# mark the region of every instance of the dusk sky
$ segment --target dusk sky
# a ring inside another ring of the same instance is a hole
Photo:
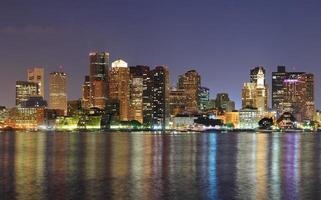
[[[23,1],[9,0],[0,2],[0,65],[1,69],[0,100],[0,105],[13,106],[15,97],[15,80],[26,80],[26,70],[33,66],[44,66],[47,77],[51,71],[59,69],[58,65],[63,65],[63,70],[69,75],[68,88],[68,99],[78,99],[81,95],[81,85],[85,76],[89,71],[88,53],[92,51],[109,51],[112,61],[120,57],[131,65],[144,64],[153,67],[157,65],[165,65],[169,67],[172,84],[176,82],[177,76],[191,69],[196,69],[202,77],[202,85],[211,89],[211,97],[215,96],[217,92],[228,92],[239,109],[241,101],[241,90],[243,82],[249,81],[249,70],[258,65],[263,65],[267,70],[269,87],[271,84],[271,72],[276,70],[276,66],[280,64],[287,66],[289,71],[294,70],[314,73],[316,85],[315,90],[317,108],[321,108],[321,84],[319,80],[321,76],[321,1],[273,0],[212,0],[208,1],[141,0],[112,0],[90,1],[86,0],[68,1],[39,1],[33,0]]]

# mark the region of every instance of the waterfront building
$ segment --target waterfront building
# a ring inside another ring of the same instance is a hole
[[[110,100],[117,101],[119,101],[119,116],[121,121],[125,121],[129,120],[129,112],[130,104],[129,106],[130,90],[130,77],[128,65],[125,61],[124,61],[120,59],[113,62],[112,65],[111,69],[109,73],[109,80],[108,84],[109,88],[109,96]]]
[[[151,121],[152,112],[151,97],[151,86],[150,69],[148,66],[140,65],[136,65],[138,66],[133,66],[129,67],[130,73],[130,119],[136,120],[140,122],[141,123],[147,123]]]
[[[175,88],[171,88],[169,95],[169,104],[170,114],[172,117],[177,115],[179,114],[183,114],[186,110],[186,106],[187,100],[188,100],[186,95],[185,90]]]
[[[261,67],[256,67],[251,70],[250,73],[250,82],[244,83],[242,90],[242,108],[249,107],[254,107],[258,109],[258,114],[261,116],[267,111],[268,107],[268,87],[265,80],[265,70],[264,68],[260,66]]]
[[[199,99],[198,95],[199,93],[199,89],[201,85],[201,79],[200,75],[195,71],[197,70],[192,70],[188,71],[184,74],[180,76],[179,75],[178,84],[178,89],[184,90],[186,94],[187,98],[186,107],[186,111],[192,113],[197,113],[198,111]]]
[[[209,100],[210,92],[209,88],[204,87],[200,87],[198,91],[198,104],[199,104],[198,106],[200,111],[204,111],[204,110],[208,109]]]
[[[83,109],[87,110],[89,109],[91,104],[90,103],[90,84],[91,86],[90,80],[90,76],[85,76],[85,78],[84,82],[82,86],[82,94],[81,105]]]
[[[66,115],[67,113],[67,76],[65,73],[61,72],[51,72],[49,78],[49,108],[52,109],[60,110],[62,115]]]
[[[90,66],[89,83],[90,81],[90,98],[89,96],[90,107],[96,107],[101,109],[105,108],[108,96],[108,90],[107,86],[108,80],[109,56],[109,53],[105,52],[93,52],[89,54]]]
[[[27,72],[27,80],[30,82],[37,83],[38,85],[38,93],[41,97],[45,98],[44,85],[44,68],[38,67],[33,67],[35,68],[28,69]]]
[[[183,115],[179,114],[171,118],[171,129],[180,130],[188,130],[193,128],[194,126],[194,122],[198,117],[199,116],[189,115]]]
[[[239,110],[239,122],[240,120],[239,127],[241,129],[256,129],[258,126],[258,121],[257,116],[258,118],[258,113],[257,108],[247,107],[245,108],[241,108],[243,109]]]
[[[169,72],[166,66],[156,66],[156,68],[152,70],[151,71],[152,93],[152,128],[155,129],[163,129],[163,130],[168,126],[169,122],[170,113],[169,110]]]
[[[299,122],[306,120],[311,120],[313,117],[315,109],[314,96],[314,75],[309,73],[301,72],[287,72],[284,66],[278,66],[278,71],[272,73],[272,104],[273,108],[277,111],[279,116],[284,112],[288,112],[292,114]]]
[[[20,106],[31,97],[34,96],[38,96],[39,94],[39,87],[38,83],[31,82],[27,81],[16,81],[16,106]]]
[[[224,124],[228,126],[232,126],[234,128],[239,128],[240,120],[240,116],[238,111],[233,111],[231,112],[225,112],[224,115]]]

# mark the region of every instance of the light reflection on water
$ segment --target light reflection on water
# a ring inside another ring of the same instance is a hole
[[[223,134],[211,133],[197,134],[167,135],[115,133],[19,133],[0,133],[0,195],[1,199],[103,199],[320,199],[321,177],[321,134],[309,134],[292,133],[274,134],[252,133],[235,133]]]

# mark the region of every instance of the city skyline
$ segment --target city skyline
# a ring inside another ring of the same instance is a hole
[[[148,65],[152,67],[159,65],[168,65],[171,75],[171,84],[176,83],[178,75],[195,68],[203,79],[203,85],[210,89],[212,98],[219,92],[227,92],[236,103],[236,107],[240,108],[241,87],[244,81],[248,79],[248,70],[261,64],[267,71],[267,82],[271,86],[271,72],[275,71],[276,65],[285,65],[291,71],[306,71],[314,74],[316,78],[316,107],[321,108],[321,95],[319,91],[320,85],[318,79],[321,75],[320,67],[321,60],[320,56],[321,46],[318,37],[321,33],[321,29],[317,24],[321,17],[318,9],[321,3],[312,1],[308,3],[296,1],[273,1],[265,2],[261,1],[223,2],[205,2],[201,4],[195,1],[191,1],[182,3],[165,1],[152,3],[145,1],[137,1],[133,3],[129,1],[111,1],[104,7],[105,1],[97,1],[96,5],[91,5],[84,1],[59,3],[59,2],[41,3],[33,1],[27,3],[11,1],[1,4],[0,40],[1,68],[6,68],[6,73],[1,73],[0,77],[4,84],[0,87],[0,91],[6,91],[9,86],[8,94],[0,96],[0,105],[13,106],[15,80],[25,80],[25,74],[20,72],[34,66],[45,66],[46,80],[50,71],[56,71],[59,65],[63,65],[66,73],[71,75],[68,87],[70,100],[81,97],[81,85],[83,81],[83,76],[88,73],[88,52],[97,51],[105,51],[110,52],[112,61],[122,57],[130,66],[139,65]],[[11,13],[12,8],[18,13],[25,13],[23,18]],[[123,10],[122,17],[119,17],[119,10]]]

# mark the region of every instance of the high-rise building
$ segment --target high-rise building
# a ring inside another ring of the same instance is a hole
[[[298,121],[309,120],[313,119],[313,114],[315,110],[314,97],[314,78],[313,74],[309,74],[304,72],[287,72],[284,66],[279,66],[277,72],[272,72],[272,103],[273,107],[278,113],[280,115],[285,112],[291,113]]]
[[[90,78],[89,76],[85,76],[85,78],[82,88],[82,98],[81,102],[83,110],[84,109],[89,109],[90,107]]]
[[[16,105],[19,106],[20,106],[29,99],[29,97],[35,96],[39,96],[39,87],[38,83],[31,82],[27,81],[16,81]]]
[[[262,67],[254,67],[250,72],[250,82],[244,83],[242,91],[242,108],[251,107],[257,108],[257,111],[259,116],[263,116],[266,111],[267,111],[268,107],[268,87],[265,80],[265,69]]]
[[[142,123],[147,123],[151,121],[152,112],[151,99],[151,81],[149,74],[151,69],[147,66],[139,65],[136,66],[131,66],[130,69],[130,119],[133,119],[138,121]]]
[[[96,107],[101,109],[105,108],[108,96],[107,97],[108,91],[107,85],[108,79],[109,57],[109,53],[105,52],[94,52],[89,54],[90,64],[90,73],[89,77],[90,81],[90,107]]]
[[[169,114],[170,116],[169,109],[169,72],[166,66],[157,66],[156,68],[151,71],[152,91],[152,127],[155,129],[162,129],[164,130],[168,124],[169,120]]]
[[[61,114],[67,115],[67,76],[65,73],[61,72],[51,72],[49,78],[49,108],[52,109],[58,110],[62,112]]]
[[[283,83],[287,76],[287,74],[285,66],[278,66],[277,68],[277,72],[272,72],[272,109],[277,110],[280,116],[283,112],[281,111],[283,110],[281,106],[283,102],[284,98],[284,88]]]
[[[43,98],[45,97],[44,90],[44,69],[39,67],[33,67],[35,68],[28,69],[27,72],[27,77],[28,81],[36,83],[40,86],[38,88],[39,92],[39,96],[43,97]]]
[[[113,62],[112,65],[111,69],[109,73],[109,83],[108,81],[109,89],[109,96],[110,100],[117,101],[119,101],[120,111],[119,110],[120,119],[121,121],[125,121],[129,120],[129,112],[130,104],[129,106],[130,88],[130,78],[128,64],[124,61],[120,59]]]
[[[195,113],[198,112],[199,98],[198,99],[199,89],[201,85],[201,78],[199,74],[194,70],[189,70],[191,71],[187,71],[184,75],[179,76],[178,83],[178,89],[180,89],[184,90],[188,99],[187,100],[186,110],[189,112]]]
[[[210,92],[209,88],[204,87],[200,87],[198,91],[198,98],[199,110],[204,111],[204,110],[208,109],[209,100]]]

